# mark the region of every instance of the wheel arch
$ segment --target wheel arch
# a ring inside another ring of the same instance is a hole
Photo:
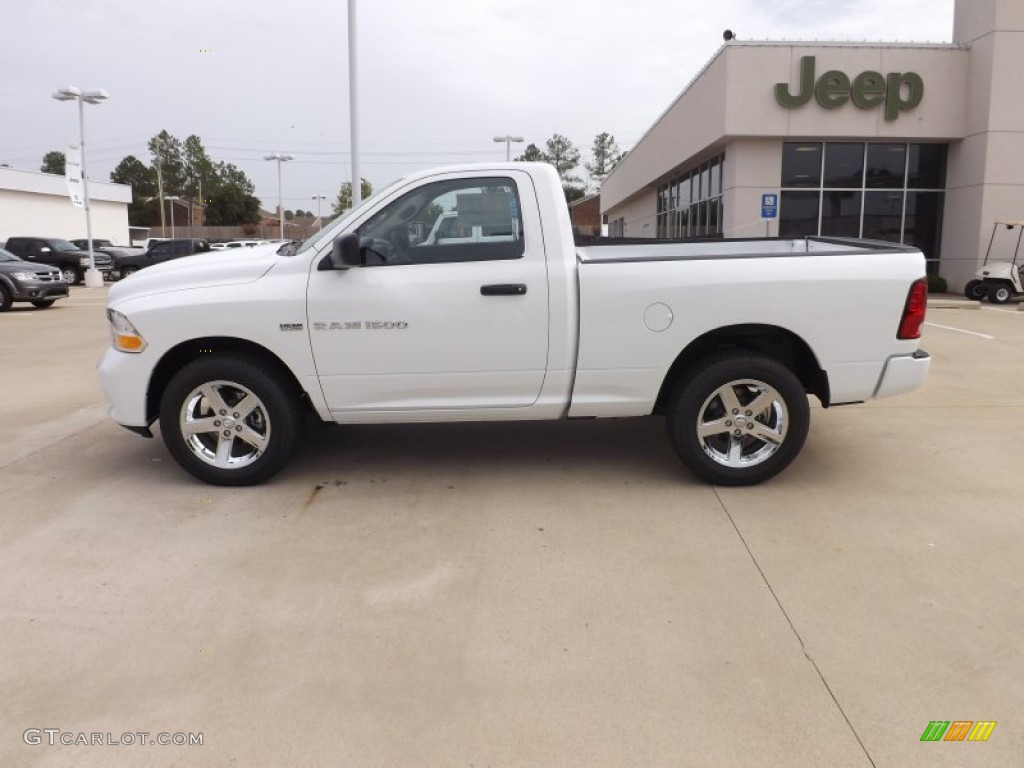
[[[827,373],[822,370],[815,354],[806,341],[793,332],[778,326],[758,324],[740,324],[715,329],[696,338],[681,351],[670,367],[663,381],[655,403],[654,413],[664,413],[666,401],[678,383],[697,361],[717,352],[728,349],[744,349],[759,352],[786,365],[797,377],[807,392],[814,394],[825,408],[829,407],[830,393]]]
[[[159,413],[161,400],[168,384],[172,378],[182,367],[195,360],[208,355],[235,353],[260,362],[273,368],[283,376],[293,385],[296,393],[303,396],[304,407],[309,408],[310,406],[305,390],[290,368],[275,354],[265,347],[253,341],[235,337],[216,336],[192,339],[178,344],[166,352],[154,368],[147,388],[146,403],[147,420],[151,421],[156,419]]]

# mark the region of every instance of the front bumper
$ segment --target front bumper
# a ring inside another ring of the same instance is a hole
[[[109,403],[108,412],[109,417],[121,425],[131,429],[148,427],[151,422],[146,413],[147,392],[152,371],[155,363],[148,349],[138,354],[122,353],[110,346],[96,367],[101,386]]]
[[[927,377],[930,367],[931,359],[927,352],[918,349],[911,355],[907,355],[891,357],[886,363],[873,397],[878,398],[887,397],[907,393],[920,387]]]
[[[69,293],[68,283],[62,281],[47,281],[32,280],[28,281],[12,281],[15,289],[14,301],[28,301],[51,300],[68,297]]]

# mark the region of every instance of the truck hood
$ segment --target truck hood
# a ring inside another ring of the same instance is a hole
[[[281,257],[275,253],[281,244],[270,244],[229,251],[212,251],[177,259],[143,269],[120,281],[111,287],[108,294],[108,304],[151,295],[200,288],[235,285],[252,282],[266,274]]]

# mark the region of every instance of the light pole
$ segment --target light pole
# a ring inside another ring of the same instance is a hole
[[[171,234],[172,239],[175,238],[175,227],[174,206],[175,202],[181,199],[179,196],[166,196],[163,200],[170,202]]]
[[[265,155],[265,160],[272,161],[277,161],[278,179],[279,204],[278,208],[280,231],[279,237],[284,240],[284,215],[282,191],[281,176],[281,163],[294,159],[292,155],[276,152]]]
[[[318,231],[322,230],[321,213],[321,201],[322,201],[327,199],[325,195],[315,195],[311,198],[318,202],[317,213]]]
[[[510,161],[510,146],[512,142],[521,143],[524,141],[524,137],[507,135],[505,136],[497,136],[493,138],[493,141],[497,143],[506,143],[506,160]]]
[[[161,204],[161,215],[163,216],[164,212],[162,203],[166,201],[171,203],[170,209],[171,219],[171,232],[172,240],[175,236],[174,202],[182,200],[179,196],[166,196],[162,198],[156,197],[150,197],[146,198],[147,203],[156,200],[160,200]],[[163,231],[162,234],[166,234]]]
[[[89,266],[85,276],[85,286],[90,287],[103,287],[103,278],[95,266],[91,227],[90,203],[88,191],[86,165],[86,151],[84,135],[84,103],[97,104],[110,97],[105,90],[97,89],[84,91],[75,86],[67,85],[52,94],[53,98],[62,101],[77,100],[79,108],[79,118],[81,162],[81,170],[83,189],[83,196],[86,218]]]
[[[352,166],[352,206],[354,210],[361,202],[361,182],[359,152],[358,114],[357,108],[358,102],[358,84],[357,71],[356,0],[348,0],[348,32],[349,66],[350,128]]]

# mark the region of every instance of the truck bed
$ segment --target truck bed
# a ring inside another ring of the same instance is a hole
[[[592,238],[579,238],[577,250],[579,263],[602,263],[753,258],[780,256],[790,257],[795,255],[840,256],[888,252],[914,252],[912,247],[888,242],[814,236],[788,239],[776,238],[674,240]]]

